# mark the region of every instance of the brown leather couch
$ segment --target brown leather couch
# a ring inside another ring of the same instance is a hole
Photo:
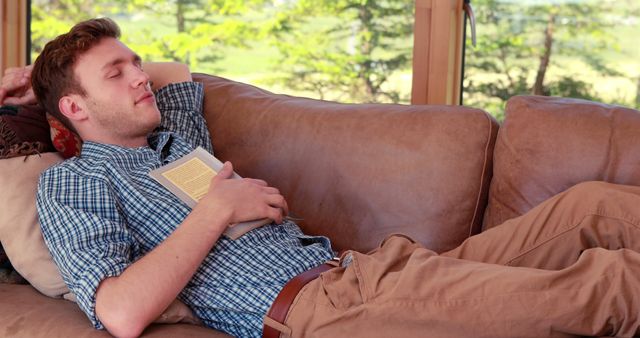
[[[194,74],[195,79],[205,84],[205,113],[217,158],[232,161],[241,176],[262,178],[279,188],[288,200],[291,211],[305,220],[298,222],[307,233],[328,235],[337,249],[371,250],[390,233],[404,233],[439,252],[453,248],[468,237],[524,213],[545,199],[580,182],[594,180],[640,185],[640,111],[579,100],[541,97],[514,97],[508,102],[506,119],[502,126],[483,110],[453,106],[412,106],[369,104],[344,104],[273,94],[255,87],[204,74]],[[107,332],[94,330],[74,303],[42,296],[30,286],[2,284],[0,288],[0,337],[93,337],[108,336]],[[221,337],[226,335],[194,325],[180,324],[162,325],[154,324],[144,332],[143,337]]]

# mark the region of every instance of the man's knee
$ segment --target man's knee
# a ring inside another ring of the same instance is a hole
[[[567,190],[562,200],[563,206],[569,209],[587,212],[601,213],[606,211],[610,212],[614,210],[618,211],[623,210],[627,213],[633,212],[640,203],[640,187],[627,185],[622,185],[598,181],[581,182]]]
[[[567,193],[576,195],[580,196],[593,195],[598,195],[603,194],[609,190],[613,190],[612,186],[616,186],[614,184],[606,182],[600,181],[587,181],[585,182],[581,182],[573,186],[567,190]]]
[[[567,195],[574,197],[578,200],[583,202],[592,201],[596,203],[609,200],[614,200],[622,194],[628,194],[634,187],[619,185],[607,182],[599,181],[588,181],[579,183],[567,190]]]

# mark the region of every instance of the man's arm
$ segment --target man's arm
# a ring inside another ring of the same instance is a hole
[[[144,62],[142,66],[144,72],[148,73],[152,86],[152,90],[155,91],[171,83],[175,83],[192,81],[191,73],[187,65],[175,62]]]
[[[202,83],[191,82],[176,83],[176,79],[186,80],[191,78],[188,67],[178,64],[172,64],[166,68],[164,63],[160,68],[157,63],[150,66],[145,66],[151,73],[155,82],[154,87],[164,85],[170,78],[173,84],[165,86],[155,92],[158,108],[161,113],[161,122],[155,132],[169,132],[178,135],[194,146],[199,146],[213,154],[212,140],[203,112],[204,87]],[[154,79],[161,77],[161,83]]]
[[[265,181],[249,179],[236,180],[230,179],[233,171],[231,163],[225,163],[224,167],[213,179],[209,191],[172,235],[148,254],[128,267],[120,276],[107,278],[101,282],[96,294],[96,314],[105,327],[114,335],[120,337],[132,337],[140,335],[144,328],[164,311],[189,281],[228,224],[263,218],[270,218],[280,223],[287,210],[286,202],[277,189],[267,186]]]

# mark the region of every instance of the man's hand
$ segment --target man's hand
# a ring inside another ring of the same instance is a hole
[[[37,101],[31,86],[31,75],[33,64],[25,67],[21,67],[7,68],[4,73],[0,87],[0,104],[11,104],[16,105],[31,104],[35,104]]]
[[[228,216],[229,223],[237,223],[259,219],[268,218],[273,220],[277,223],[282,223],[283,217],[288,214],[288,206],[285,199],[280,193],[277,188],[271,187],[263,180],[246,178],[242,179],[231,179],[233,172],[233,168],[231,162],[226,162],[218,174],[213,178],[207,194],[200,201],[196,208],[205,209],[209,212],[214,213],[222,213]],[[195,211],[193,212],[201,212],[202,210]]]

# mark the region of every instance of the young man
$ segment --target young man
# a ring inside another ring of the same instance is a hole
[[[150,170],[180,158],[199,146],[211,151],[210,138],[201,112],[203,95],[202,85],[192,82],[188,68],[179,65],[149,70],[157,87],[169,82],[186,82],[170,84],[153,95],[149,83],[150,76],[142,70],[140,58],[117,39],[120,33],[116,24],[106,18],[77,24],[70,32],[48,43],[35,63],[32,76],[33,89],[46,109],[75,129],[84,142],[80,157],[50,169],[42,175],[39,189],[38,204],[45,239],[67,283],[96,327],[104,326],[116,336],[136,336],[179,295],[206,324],[240,336],[256,335],[260,331],[262,318],[279,289],[288,279],[331,258],[332,254],[327,239],[304,237],[294,224],[268,225],[235,241],[218,239],[229,224],[268,217],[280,224],[288,206],[278,191],[259,179],[228,180],[233,171],[228,162],[212,183],[210,191],[192,211],[148,176]],[[309,245],[301,245],[302,237]]]
[[[201,115],[202,86],[191,82],[187,68],[173,65],[170,70],[142,69],[138,56],[117,40],[118,28],[109,19],[96,19],[81,23],[46,46],[33,68],[33,88],[41,104],[75,129],[84,141],[81,155],[49,169],[41,177],[38,196],[38,209],[45,239],[63,276],[84,311],[97,329],[105,327],[116,336],[137,336],[178,296],[206,325],[242,337],[260,337],[264,316],[283,286],[292,278],[333,258],[328,238],[304,236],[295,224],[282,221],[288,206],[277,190],[261,180],[229,180],[233,168],[229,162],[213,180],[207,195],[191,210],[148,176],[149,171],[183,156],[199,145],[212,150],[204,121]],[[339,265],[311,281],[298,294],[283,324],[265,316],[265,324],[293,337],[471,337],[532,337],[586,335],[632,336],[639,332],[640,318],[640,188],[590,182],[573,188],[550,199],[523,216],[469,239],[452,251],[439,255],[402,236],[392,236],[372,253],[345,252]],[[276,220],[233,241],[221,234],[228,224],[266,217]],[[12,97],[26,94],[26,87],[16,84],[23,76],[17,72],[4,86]],[[187,82],[169,84],[151,96],[149,78],[159,87],[175,80]]]

